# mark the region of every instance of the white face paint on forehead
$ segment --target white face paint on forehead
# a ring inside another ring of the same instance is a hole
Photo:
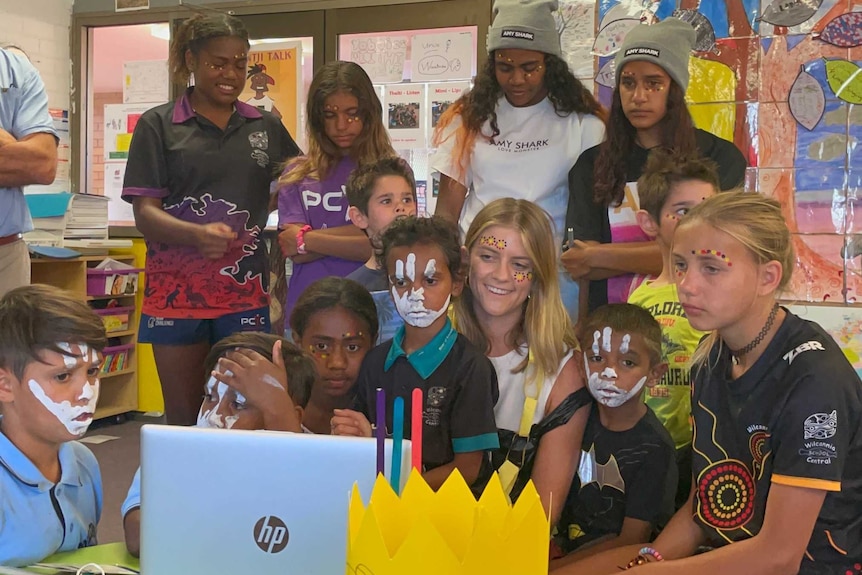
[[[602,348],[605,352],[610,353],[611,351],[611,345],[612,329],[607,326],[603,328],[602,337]]]
[[[437,270],[436,267],[436,259],[432,258],[428,260],[424,274],[426,278],[433,277]]]
[[[55,345],[64,353],[62,354],[65,366],[67,369],[71,369],[75,367],[78,363],[79,359],[73,351],[72,352],[71,344],[64,342],[59,342]],[[86,361],[88,357],[84,356],[84,360]]]
[[[405,276],[404,275],[404,262],[400,259],[396,261],[396,266],[395,275],[396,279],[403,280]]]
[[[196,427],[220,429],[231,429],[235,424],[239,417],[238,415],[233,415],[223,416],[219,413],[219,409],[227,394],[230,387],[224,383],[211,376],[205,386],[207,391],[213,398],[214,404],[211,409],[204,410],[204,406],[202,405],[198,415]],[[246,400],[242,394],[236,392],[236,400],[238,404],[245,404]],[[223,373],[227,375],[232,375],[229,369]]]
[[[600,351],[599,340],[601,336],[601,332],[598,330],[596,330],[593,335],[593,340],[592,349],[593,355],[599,355]]]
[[[416,265],[416,255],[412,252],[408,254],[405,268],[406,276],[409,279],[414,283],[416,279],[415,269]]]
[[[620,353],[625,354],[629,353],[630,347],[631,337],[629,334],[625,334],[622,339],[620,347]]]

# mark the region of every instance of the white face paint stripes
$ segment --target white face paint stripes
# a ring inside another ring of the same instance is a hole
[[[92,385],[88,381],[84,384],[80,396],[75,400],[87,402],[83,405],[73,406],[71,402],[65,401],[58,403],[48,397],[41,385],[36,380],[30,379],[28,385],[35,398],[41,402],[64,426],[70,434],[77,437],[83,435],[87,430],[92,421],[99,395],[99,381],[97,378]]]
[[[399,314],[406,323],[414,327],[424,328],[429,326],[447,311],[451,298],[450,294],[441,308],[437,310],[430,310],[424,306],[425,299],[423,287],[415,288],[415,266],[416,258],[414,253],[408,253],[406,267],[407,278],[414,284],[399,297],[397,287],[392,286],[391,291],[396,308]],[[424,273],[425,277],[432,277],[436,272],[436,259],[428,259]],[[396,260],[396,279],[405,279],[398,276],[398,270],[404,267],[404,262]]]
[[[211,376],[206,385],[206,389],[208,394],[214,397],[215,404],[212,408],[205,411],[203,406],[202,406],[197,419],[196,427],[218,429],[231,429],[239,418],[239,415],[234,415],[222,416],[219,412],[219,408],[227,393],[230,388],[225,383],[218,381],[215,377]],[[247,400],[237,391],[236,396],[237,403],[244,404]],[[231,375],[229,370],[224,373]]]
[[[629,352],[630,346],[631,337],[629,334],[625,334],[622,339],[620,350],[620,354],[625,354]]]
[[[604,327],[602,334],[602,349],[606,352],[611,353],[611,345],[612,329],[609,327]]]
[[[599,339],[601,336],[601,332],[597,330],[594,333],[594,337],[592,347],[592,351],[594,355],[599,355],[600,351],[599,344]]]

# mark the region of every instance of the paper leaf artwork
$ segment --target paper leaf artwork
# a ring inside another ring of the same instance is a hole
[[[643,21],[646,10],[641,2],[633,2],[624,0],[611,8],[606,12],[599,25],[599,31],[615,21],[625,19],[635,19],[639,21]]]
[[[862,68],[853,62],[841,59],[833,60],[828,60],[824,59],[826,68],[826,75],[828,83],[835,94],[838,98],[852,104],[862,104]]]
[[[599,71],[595,79],[598,84],[613,89],[615,86],[615,59],[611,59],[605,63]]]
[[[695,50],[702,52],[717,52],[716,47],[716,35],[712,24],[708,18],[696,10],[684,9],[680,10],[675,10],[671,15],[692,25],[696,32]]]
[[[820,34],[816,37],[820,40],[839,47],[854,47],[862,45],[862,12],[849,12],[836,17],[829,22]]]
[[[621,47],[626,34],[634,27],[640,25],[640,19],[622,19],[611,22],[606,26],[600,30],[593,44],[593,54],[600,56],[605,56],[615,54]]]
[[[825,96],[823,88],[817,80],[802,67],[790,90],[788,97],[788,102],[791,113],[798,123],[810,131],[816,126],[824,114],[825,104]]]
[[[764,21],[776,26],[792,27],[801,24],[809,19],[815,14],[822,4],[823,0],[773,0],[763,11],[762,16],[756,19],[758,21]]]

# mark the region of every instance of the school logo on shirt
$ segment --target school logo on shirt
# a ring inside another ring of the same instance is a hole
[[[804,439],[815,439],[822,440],[830,438],[836,434],[837,428],[837,411],[834,410],[830,413],[814,413],[807,418],[804,423]]]
[[[248,136],[249,142],[253,150],[251,156],[261,168],[269,165],[270,161],[268,154],[264,150],[268,150],[268,134],[265,130],[253,133]]]
[[[424,424],[430,426],[439,426],[442,412],[441,408],[446,400],[447,390],[445,387],[440,386],[436,387],[432,387],[428,390],[427,397],[427,403],[423,415]]]

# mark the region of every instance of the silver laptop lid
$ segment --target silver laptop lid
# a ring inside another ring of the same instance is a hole
[[[376,471],[376,442],[372,439],[258,431],[231,431],[170,426],[146,425],[141,430],[142,493],[141,520],[141,563],[143,575],[270,575],[334,575],[344,573],[348,502],[353,483],[357,483],[366,501],[372,490]],[[409,473],[411,455],[410,442],[404,441],[401,478],[402,487]],[[386,472],[390,473],[392,441],[386,440]]]

